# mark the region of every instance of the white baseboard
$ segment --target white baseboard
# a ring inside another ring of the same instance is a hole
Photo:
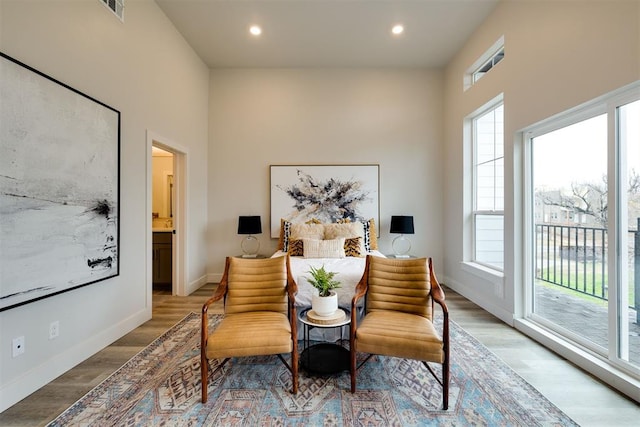
[[[223,273],[209,273],[207,276],[207,283],[219,283],[223,275]]]
[[[208,275],[204,275],[194,281],[190,282],[187,286],[186,292],[188,296],[189,295],[191,294],[207,283],[209,282],[208,279]]]
[[[495,295],[492,289],[483,288],[481,289],[474,289],[453,280],[445,276],[441,281],[443,284],[471,301],[509,325],[514,327],[514,322],[513,313],[510,312],[495,304],[497,303],[490,298]]]
[[[153,315],[150,307],[136,313],[131,316],[88,339],[81,342],[62,353],[58,354],[20,376],[0,387],[0,412],[5,410],[85,360],[150,319]]]
[[[608,362],[569,342],[556,336],[532,322],[522,319],[518,319],[515,323],[515,328],[522,332],[571,362],[618,390],[637,402],[640,402],[640,381]]]

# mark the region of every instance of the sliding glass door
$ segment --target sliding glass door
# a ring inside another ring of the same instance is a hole
[[[532,296],[532,311],[541,321],[604,354],[608,346],[608,322],[606,268],[607,246],[607,114],[599,114],[593,117],[544,133],[531,139],[533,166],[533,184],[535,231],[535,272]]]
[[[617,356],[623,361],[628,362],[635,366],[640,368],[640,101],[635,101],[616,107],[616,136],[619,148],[618,159],[620,174],[618,196],[620,208],[620,214],[618,232],[620,238],[618,263],[617,268],[619,272],[616,303],[616,310],[618,314],[616,321],[620,339],[617,349]]]
[[[640,102],[637,91],[598,102],[586,109],[560,116],[532,129],[527,138],[529,158],[528,193],[530,197],[529,229],[531,266],[528,296],[527,316],[556,334],[632,370],[640,372],[640,223]]]

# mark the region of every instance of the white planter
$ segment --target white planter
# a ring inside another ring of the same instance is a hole
[[[337,293],[334,291],[330,291],[330,296],[325,297],[321,297],[315,293],[312,297],[312,308],[315,313],[320,316],[330,316],[334,314],[338,309],[338,302]]]

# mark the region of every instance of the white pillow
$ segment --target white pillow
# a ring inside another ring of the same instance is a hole
[[[321,240],[324,238],[324,228],[322,224],[315,224],[297,223],[291,225],[289,239],[295,239],[299,240],[305,238]]]
[[[363,223],[359,222],[353,222],[349,223],[340,223],[324,224],[324,239],[330,240],[342,237],[346,239],[361,237],[361,242],[360,253],[363,254],[366,252],[365,241],[365,232]]]
[[[329,240],[334,239],[340,237],[350,238],[359,237],[364,237],[364,225],[360,222],[354,222],[350,223],[340,223],[324,224],[324,239]]]
[[[307,258],[345,258],[344,243],[345,245],[345,238],[341,238],[330,240],[324,240],[308,239],[303,239],[304,257]]]

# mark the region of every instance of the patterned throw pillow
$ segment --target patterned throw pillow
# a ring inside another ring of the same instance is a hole
[[[364,230],[364,247],[367,252],[371,251],[371,232],[370,221],[365,221],[367,222],[363,222]]]
[[[344,249],[346,257],[362,257],[363,255],[361,251],[362,247],[362,237],[357,237],[355,238],[349,238],[345,239]]]
[[[277,249],[280,250],[286,250],[284,249],[285,231],[285,226],[286,220],[281,218],[280,223],[280,231],[278,244]]]
[[[368,251],[373,250],[378,250],[377,234],[376,231],[375,220],[372,218],[366,222],[365,229],[365,239],[367,238],[366,236],[368,233],[369,243],[369,247]],[[366,241],[365,244],[366,246]]]
[[[288,243],[288,252],[290,256],[304,256],[304,249],[303,240],[301,239],[290,239]]]
[[[290,230],[292,225],[291,222],[284,220],[281,228],[282,228],[283,241],[282,250],[285,252],[289,251],[288,250],[290,234]]]

